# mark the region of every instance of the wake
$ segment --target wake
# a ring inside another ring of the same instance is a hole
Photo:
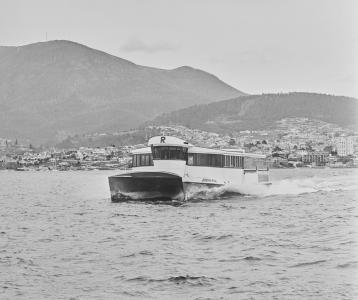
[[[285,179],[274,181],[269,185],[246,184],[234,185],[228,185],[216,188],[212,188],[192,190],[187,194],[187,200],[203,200],[228,198],[239,195],[255,196],[260,197],[266,197],[276,195],[298,195],[307,193],[328,192],[342,190],[350,191],[358,190],[358,180],[357,176],[351,175],[344,175],[340,176],[322,177],[294,178]]]

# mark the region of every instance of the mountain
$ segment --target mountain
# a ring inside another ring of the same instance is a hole
[[[159,69],[137,65],[131,62],[85,46],[80,44],[68,41],[50,41],[15,47],[0,47],[0,137],[28,138],[35,142],[43,142],[49,139],[63,135],[81,133],[125,130],[133,127],[160,114],[195,104],[201,104],[236,97],[244,94],[223,82],[213,75],[187,66],[169,70]]]
[[[234,131],[260,129],[270,128],[275,126],[275,122],[285,118],[305,117],[311,119],[320,120],[339,125],[343,127],[357,127],[358,123],[358,99],[341,96],[335,96],[323,94],[305,93],[289,93],[287,94],[268,94],[244,96],[232,99],[212,103],[208,104],[196,105],[169,113],[164,114],[154,119],[150,124],[164,125],[167,124],[177,124],[209,131],[223,133],[229,133]]]

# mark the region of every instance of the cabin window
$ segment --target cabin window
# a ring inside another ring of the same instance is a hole
[[[189,154],[188,157],[188,163],[187,164],[191,166],[193,165],[194,161],[193,162],[194,156],[193,158],[194,154]]]
[[[153,159],[156,160],[185,160],[185,162],[188,158],[188,151],[187,147],[167,146],[154,146],[152,147]]]
[[[228,168],[244,168],[244,157],[240,156],[225,155],[217,154],[211,154],[193,153],[189,153],[188,160],[188,165],[193,166],[200,166]]]
[[[224,156],[219,154],[210,154],[194,153],[190,153],[188,157],[188,165],[197,166],[219,167],[223,167],[225,162],[224,161]]]
[[[225,167],[228,168],[243,168],[244,166],[244,157],[240,156],[225,155]]]
[[[147,166],[151,166],[153,165],[153,161],[152,156],[151,154],[134,154],[132,158],[132,166],[134,167]]]

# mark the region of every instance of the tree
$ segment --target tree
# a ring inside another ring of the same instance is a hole
[[[262,143],[263,144],[267,145],[267,141],[265,140],[263,140]]]
[[[325,146],[323,150],[324,151],[330,153],[333,151],[333,147],[331,146]]]
[[[312,142],[310,141],[309,141],[305,143],[306,149],[306,150],[311,151],[313,150],[312,146]]]
[[[255,146],[253,143],[247,143],[249,144],[244,144],[244,147],[248,148],[249,149],[250,149]]]

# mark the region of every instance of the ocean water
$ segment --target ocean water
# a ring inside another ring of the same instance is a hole
[[[142,203],[110,203],[107,176],[116,172],[95,171],[69,172],[24,172],[0,171],[0,299],[358,299],[358,191],[358,170],[348,169],[271,170],[272,186],[263,188],[253,186],[233,187],[200,194],[197,198],[181,205]]]

